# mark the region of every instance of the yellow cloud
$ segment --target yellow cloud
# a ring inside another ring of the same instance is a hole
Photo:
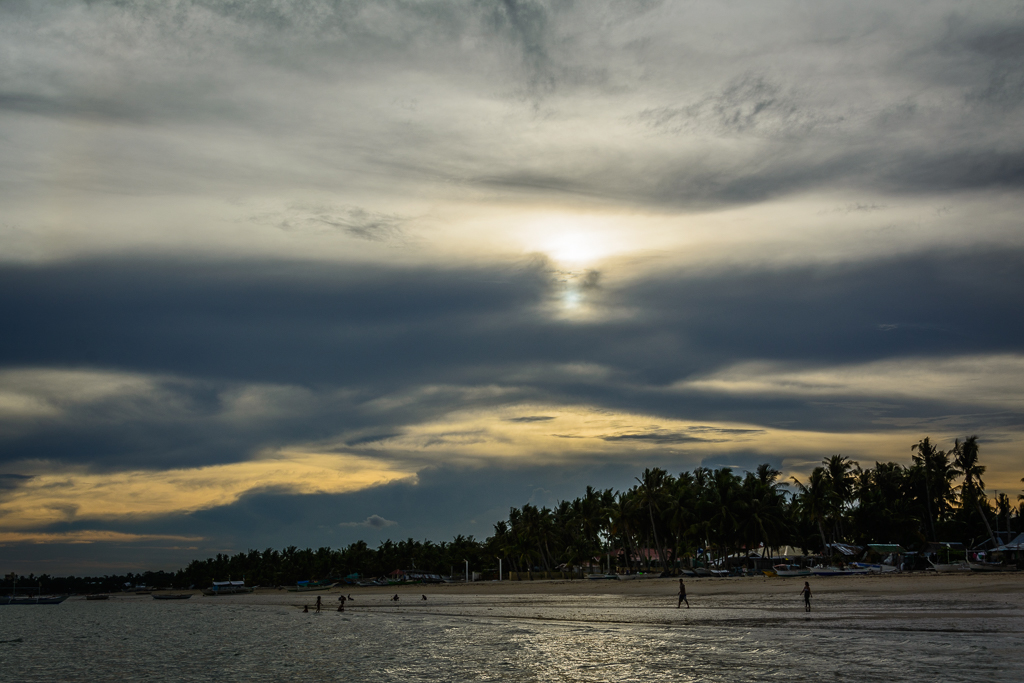
[[[301,494],[349,492],[415,476],[415,472],[401,466],[371,458],[340,454],[325,454],[305,452],[279,452],[251,461],[199,468],[158,471],[131,471],[99,474],[86,472],[39,473],[4,495],[0,511],[0,530],[23,530],[37,528],[56,522],[89,519],[137,518],[189,512],[233,503],[246,493],[259,490],[276,489]]]
[[[196,537],[172,535],[140,534],[132,534],[101,530],[82,530],[69,532],[55,533],[33,532],[10,532],[0,531],[0,546],[14,544],[87,544],[100,542],[129,543],[149,541],[172,541],[195,542],[204,540],[204,537]]]
[[[1024,398],[1020,390],[1024,377],[1024,356],[1011,354],[981,355],[938,359],[924,358],[892,359],[856,365],[806,368],[771,362],[749,362],[735,365],[702,378],[677,383],[674,388],[696,390],[735,395],[776,395],[810,397],[833,396],[868,397],[932,400],[948,399],[966,403],[1015,410],[1024,407]]]
[[[453,412],[435,421],[407,427],[399,435],[365,444],[364,448],[394,455],[400,452],[409,462],[420,461],[425,466],[443,457],[445,462],[471,466],[502,461],[512,464],[577,464],[631,461],[648,463],[657,458],[689,461],[687,468],[699,465],[702,460],[717,456],[725,465],[730,454],[740,451],[782,464],[785,476],[806,474],[829,455],[840,453],[869,467],[876,461],[910,464],[910,446],[928,434],[936,443],[951,443],[959,434],[940,424],[879,425],[878,431],[836,432],[784,429],[750,423],[677,420],[656,416],[605,410],[586,406],[564,406],[520,404],[493,409]],[[999,432],[986,431],[982,458],[989,469],[985,480],[990,489],[1019,489],[1020,470],[1018,456],[1024,435],[1007,429]]]

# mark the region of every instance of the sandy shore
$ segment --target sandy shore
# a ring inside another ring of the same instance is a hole
[[[300,593],[262,587],[252,594],[210,597],[198,594],[188,601],[166,603],[206,609],[228,606],[302,611],[306,606],[312,611],[319,595],[325,613],[337,613],[341,594],[352,596],[342,616],[351,619],[394,617],[417,619],[468,619],[507,623],[525,621],[568,624],[624,624],[677,627],[828,629],[844,631],[915,631],[1024,634],[1024,572],[989,574],[939,574],[926,572],[879,576],[809,577],[813,593],[811,614],[804,611],[800,592],[805,578],[689,578],[685,580],[690,607],[677,608],[678,579],[662,579],[495,582],[379,587],[339,587],[328,591]],[[148,595],[114,596],[118,602],[153,601]]]
[[[844,576],[840,577],[789,577],[683,578],[689,595],[719,595],[784,594],[799,590],[805,580],[811,582],[815,594],[850,593],[879,596],[890,594],[1010,593],[1024,595],[1024,572],[994,573],[990,574],[916,572],[900,574]],[[473,594],[489,596],[538,594],[543,595],[612,595],[661,597],[675,595],[678,591],[678,579],[649,578],[628,580],[522,581],[482,582],[401,587],[348,587],[332,589],[334,593],[403,595],[409,594],[418,596],[423,593],[458,595]]]

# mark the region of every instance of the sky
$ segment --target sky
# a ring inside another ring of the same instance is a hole
[[[861,463],[910,462],[911,446],[927,435],[942,447],[977,433],[989,492],[1020,493],[1024,467],[1024,2],[698,2],[643,0],[307,0],[5,1],[0,4],[0,550],[5,572],[97,574],[183,567],[190,559],[271,547],[341,547],[357,540],[486,538],[512,505],[550,505],[582,494],[587,485],[625,490],[645,468],[734,467],[739,475],[764,461],[797,478],[837,452]]]

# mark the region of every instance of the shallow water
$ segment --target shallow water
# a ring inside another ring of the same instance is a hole
[[[859,680],[1020,681],[1023,635],[1018,607],[991,597],[818,600],[811,615],[804,614],[796,599],[703,597],[693,609],[676,610],[662,599],[615,596],[444,596],[425,602],[388,603],[385,596],[360,596],[346,612],[305,613],[288,602],[296,597],[272,596],[262,600],[199,597],[179,602],[155,601],[144,595],[91,603],[75,597],[58,606],[0,607],[0,678],[6,681],[498,681],[765,681]],[[325,605],[337,598],[325,594]]]

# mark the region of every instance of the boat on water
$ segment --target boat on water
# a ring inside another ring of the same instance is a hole
[[[152,595],[153,599],[162,600],[185,600],[191,598],[192,594],[188,593],[182,594],[160,594],[154,593]]]
[[[6,596],[0,597],[0,605],[30,605],[53,604],[59,604],[68,598],[68,595],[52,596],[26,596]]]
[[[202,589],[203,595],[210,596],[233,595],[238,594],[251,593],[256,589],[245,586],[245,581],[228,581],[214,581],[211,587],[206,589]]]
[[[286,590],[294,592],[304,592],[328,590],[338,584],[336,582],[322,581],[300,581],[294,586],[287,586]]]
[[[811,570],[802,566],[790,564],[779,564],[772,567],[775,576],[783,577],[808,576],[811,574]]]
[[[834,576],[857,575],[865,575],[871,572],[868,568],[848,566],[843,568],[832,566],[818,566],[810,569],[810,573],[816,576]]]

